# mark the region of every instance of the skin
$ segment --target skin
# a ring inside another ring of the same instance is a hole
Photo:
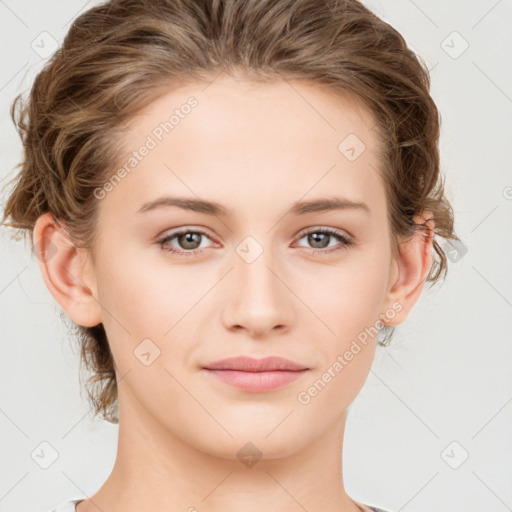
[[[127,154],[139,148],[151,131],[192,95],[199,103],[134,169],[101,200],[96,252],[75,248],[49,212],[38,218],[33,239],[43,250],[50,240],[58,249],[53,257],[38,262],[48,289],[73,321],[83,326],[104,325],[115,361],[120,404],[118,453],[112,473],[96,493],[76,506],[79,512],[169,511],[263,511],[354,512],[362,509],[344,490],[341,463],[347,409],[365,383],[374,355],[378,336],[370,336],[359,352],[305,405],[296,398],[323,375],[361,333],[381,319],[390,326],[403,322],[418,299],[432,261],[432,238],[418,232],[411,240],[402,240],[400,257],[392,258],[384,185],[376,171],[379,165],[375,121],[362,105],[303,81],[257,84],[240,78],[218,77],[209,86],[196,82],[164,94],[132,119],[124,141]],[[311,369],[292,384],[264,393],[243,392],[214,379],[201,368],[208,363],[236,355],[287,357]],[[232,210],[233,216],[223,217],[185,210],[172,206],[138,214],[137,210],[146,202],[166,195],[215,201]],[[335,196],[366,203],[370,212],[348,209],[314,212],[301,215],[285,214],[295,201]],[[364,142],[366,150],[353,162],[340,153],[337,146],[351,132]],[[347,248],[333,235],[317,245],[302,233],[329,226],[354,240]],[[193,248],[177,236],[163,248],[158,241],[182,227],[206,231]],[[143,339],[150,339],[161,353],[148,367],[133,355]],[[256,241],[263,253],[249,264],[236,250],[248,235]],[[236,455],[250,441],[263,455],[251,468]],[[165,250],[169,245],[180,252],[204,251],[197,257],[175,255]],[[310,253],[313,248],[323,251],[342,246],[341,251]],[[401,306],[390,319],[393,304]]]

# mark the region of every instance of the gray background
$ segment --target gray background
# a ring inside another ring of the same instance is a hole
[[[344,456],[346,490],[354,499],[394,511],[497,512],[512,510],[512,346],[510,333],[512,329],[512,173],[510,169],[510,147],[512,143],[512,0],[460,1],[394,0],[363,2],[403,34],[410,46],[421,55],[432,71],[432,94],[442,114],[442,166],[456,217],[456,229],[468,252],[450,264],[447,282],[424,293],[407,321],[399,327],[389,348],[378,347],[373,367],[361,393],[349,410]],[[46,288],[28,244],[10,240],[4,229],[1,234],[0,309],[1,313],[0,424],[2,451],[0,462],[0,510],[45,512],[67,499],[82,498],[97,491],[112,469],[117,447],[117,426],[89,419],[86,401],[80,394],[78,378],[78,354],[59,317],[60,308]],[[97,2],[68,1],[22,2],[0,0],[1,73],[0,78],[0,153],[2,157],[2,184],[10,177],[21,157],[21,145],[8,115],[8,106],[18,91],[29,89],[34,76],[46,60],[44,49],[50,48],[51,36],[60,44],[73,18]],[[52,452],[59,457],[46,469],[40,466],[51,462]]]

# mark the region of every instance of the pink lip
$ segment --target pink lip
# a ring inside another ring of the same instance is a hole
[[[209,364],[205,366],[206,369],[215,370],[235,370],[251,372],[257,372],[283,370],[295,371],[309,369],[305,366],[287,359],[275,356],[267,357],[259,359],[243,356],[236,357],[223,359]]]
[[[307,372],[309,368],[284,358],[276,357],[268,357],[261,359],[257,359],[242,356],[238,357],[225,359],[207,365],[204,369],[209,373],[225,383],[243,390],[253,392],[260,392],[272,390],[294,381]]]

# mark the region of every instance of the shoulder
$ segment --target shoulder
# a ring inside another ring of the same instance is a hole
[[[375,506],[359,503],[359,504],[362,508],[364,512],[392,512],[392,511]]]
[[[74,500],[70,500],[62,503],[56,507],[53,508],[50,512],[76,512],[76,504],[83,499],[76,499]],[[360,504],[363,508],[364,512],[392,512],[387,510],[374,506],[367,505],[362,503]]]
[[[76,504],[81,501],[82,501],[83,498],[79,498],[74,500],[69,500],[65,502],[62,503],[56,507],[50,510],[49,512],[75,512],[76,510]]]

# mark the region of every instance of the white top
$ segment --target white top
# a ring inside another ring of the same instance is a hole
[[[77,498],[77,499],[65,502],[50,511],[51,512],[76,512],[76,505],[85,498]],[[358,502],[355,502],[363,508],[364,512],[392,512],[387,510],[382,509],[375,506],[366,505]]]

